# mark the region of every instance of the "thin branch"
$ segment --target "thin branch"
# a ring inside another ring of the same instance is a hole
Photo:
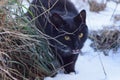
[[[110,19],[110,21],[111,21],[117,8],[118,7],[118,3],[117,3],[114,10]]]
[[[101,65],[105,76],[105,80],[107,78],[107,74],[104,66],[102,60],[100,56],[100,54],[98,54],[100,62]]]

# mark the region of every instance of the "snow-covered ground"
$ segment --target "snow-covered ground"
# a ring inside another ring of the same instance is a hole
[[[56,76],[52,78],[51,77],[47,77],[43,80],[120,80],[120,48],[117,52],[117,54],[113,54],[115,53],[111,51],[110,54],[112,55],[108,56],[104,56],[102,52],[95,52],[90,46],[91,42],[92,41],[88,39],[85,44],[85,45],[82,50],[82,51],[84,54],[83,56],[79,55],[78,59],[76,63],[76,67],[75,67],[77,74],[66,74],[60,73],[56,75]],[[85,9],[87,12],[87,24],[89,28],[89,30],[96,30],[105,28],[102,26],[115,25],[112,20],[111,17],[116,6],[116,3],[112,2],[108,2],[107,5],[107,6],[105,10],[98,13],[92,12],[89,11],[89,6],[85,3],[84,2],[81,8],[80,1],[81,0],[77,1],[79,0],[72,0],[72,1],[76,6],[79,11],[82,9]],[[117,10],[116,8],[115,14],[120,14],[120,5],[118,5]]]
[[[82,48],[83,53],[85,53],[82,57],[81,54],[78,58],[77,62],[76,63],[76,68],[75,68],[77,73],[75,74],[65,74],[61,73],[57,74],[54,78],[48,77],[43,80],[120,80],[120,54],[111,54],[110,56],[104,56],[103,53],[99,52],[94,52],[94,51],[90,46],[91,41],[89,40],[87,40],[85,45],[83,49]],[[120,51],[118,51],[119,53],[120,53]]]

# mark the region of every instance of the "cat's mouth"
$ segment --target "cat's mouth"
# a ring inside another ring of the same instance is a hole
[[[76,54],[80,54],[81,52],[81,50],[79,49],[74,50],[68,49],[64,49],[63,52],[67,53]]]
[[[75,49],[77,50],[72,50],[72,54],[78,54],[82,51],[79,49]]]

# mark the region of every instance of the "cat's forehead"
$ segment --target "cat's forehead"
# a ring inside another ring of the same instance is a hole
[[[72,32],[71,33],[73,32],[78,28],[75,23],[73,19],[69,18],[70,19],[65,19],[66,24],[63,25],[64,28],[63,29],[68,32]]]
[[[64,31],[69,33],[70,34],[76,34],[74,35],[81,33],[86,33],[86,26],[85,28],[86,25],[85,24],[78,26],[77,26],[74,24],[68,24],[70,25],[65,25],[63,29]]]

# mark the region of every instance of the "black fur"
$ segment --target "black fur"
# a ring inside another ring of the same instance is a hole
[[[79,54],[78,54],[80,50],[83,46],[85,41],[86,41],[88,34],[88,29],[86,23],[86,12],[87,11],[83,10],[79,13],[78,12],[72,3],[68,0],[34,0],[29,8],[29,10],[34,14],[32,14],[28,12],[27,13],[26,15],[29,16],[30,19],[34,19],[36,17],[35,21],[35,25],[36,25],[38,29],[43,30],[43,27],[45,32],[45,33],[53,38],[57,39],[56,40],[50,39],[49,41],[51,44],[52,45],[51,48],[58,53],[60,61],[61,59],[63,63],[62,64],[64,67],[66,73],[75,72],[74,66],[75,68],[75,63]],[[56,41],[57,40],[59,41]]]

